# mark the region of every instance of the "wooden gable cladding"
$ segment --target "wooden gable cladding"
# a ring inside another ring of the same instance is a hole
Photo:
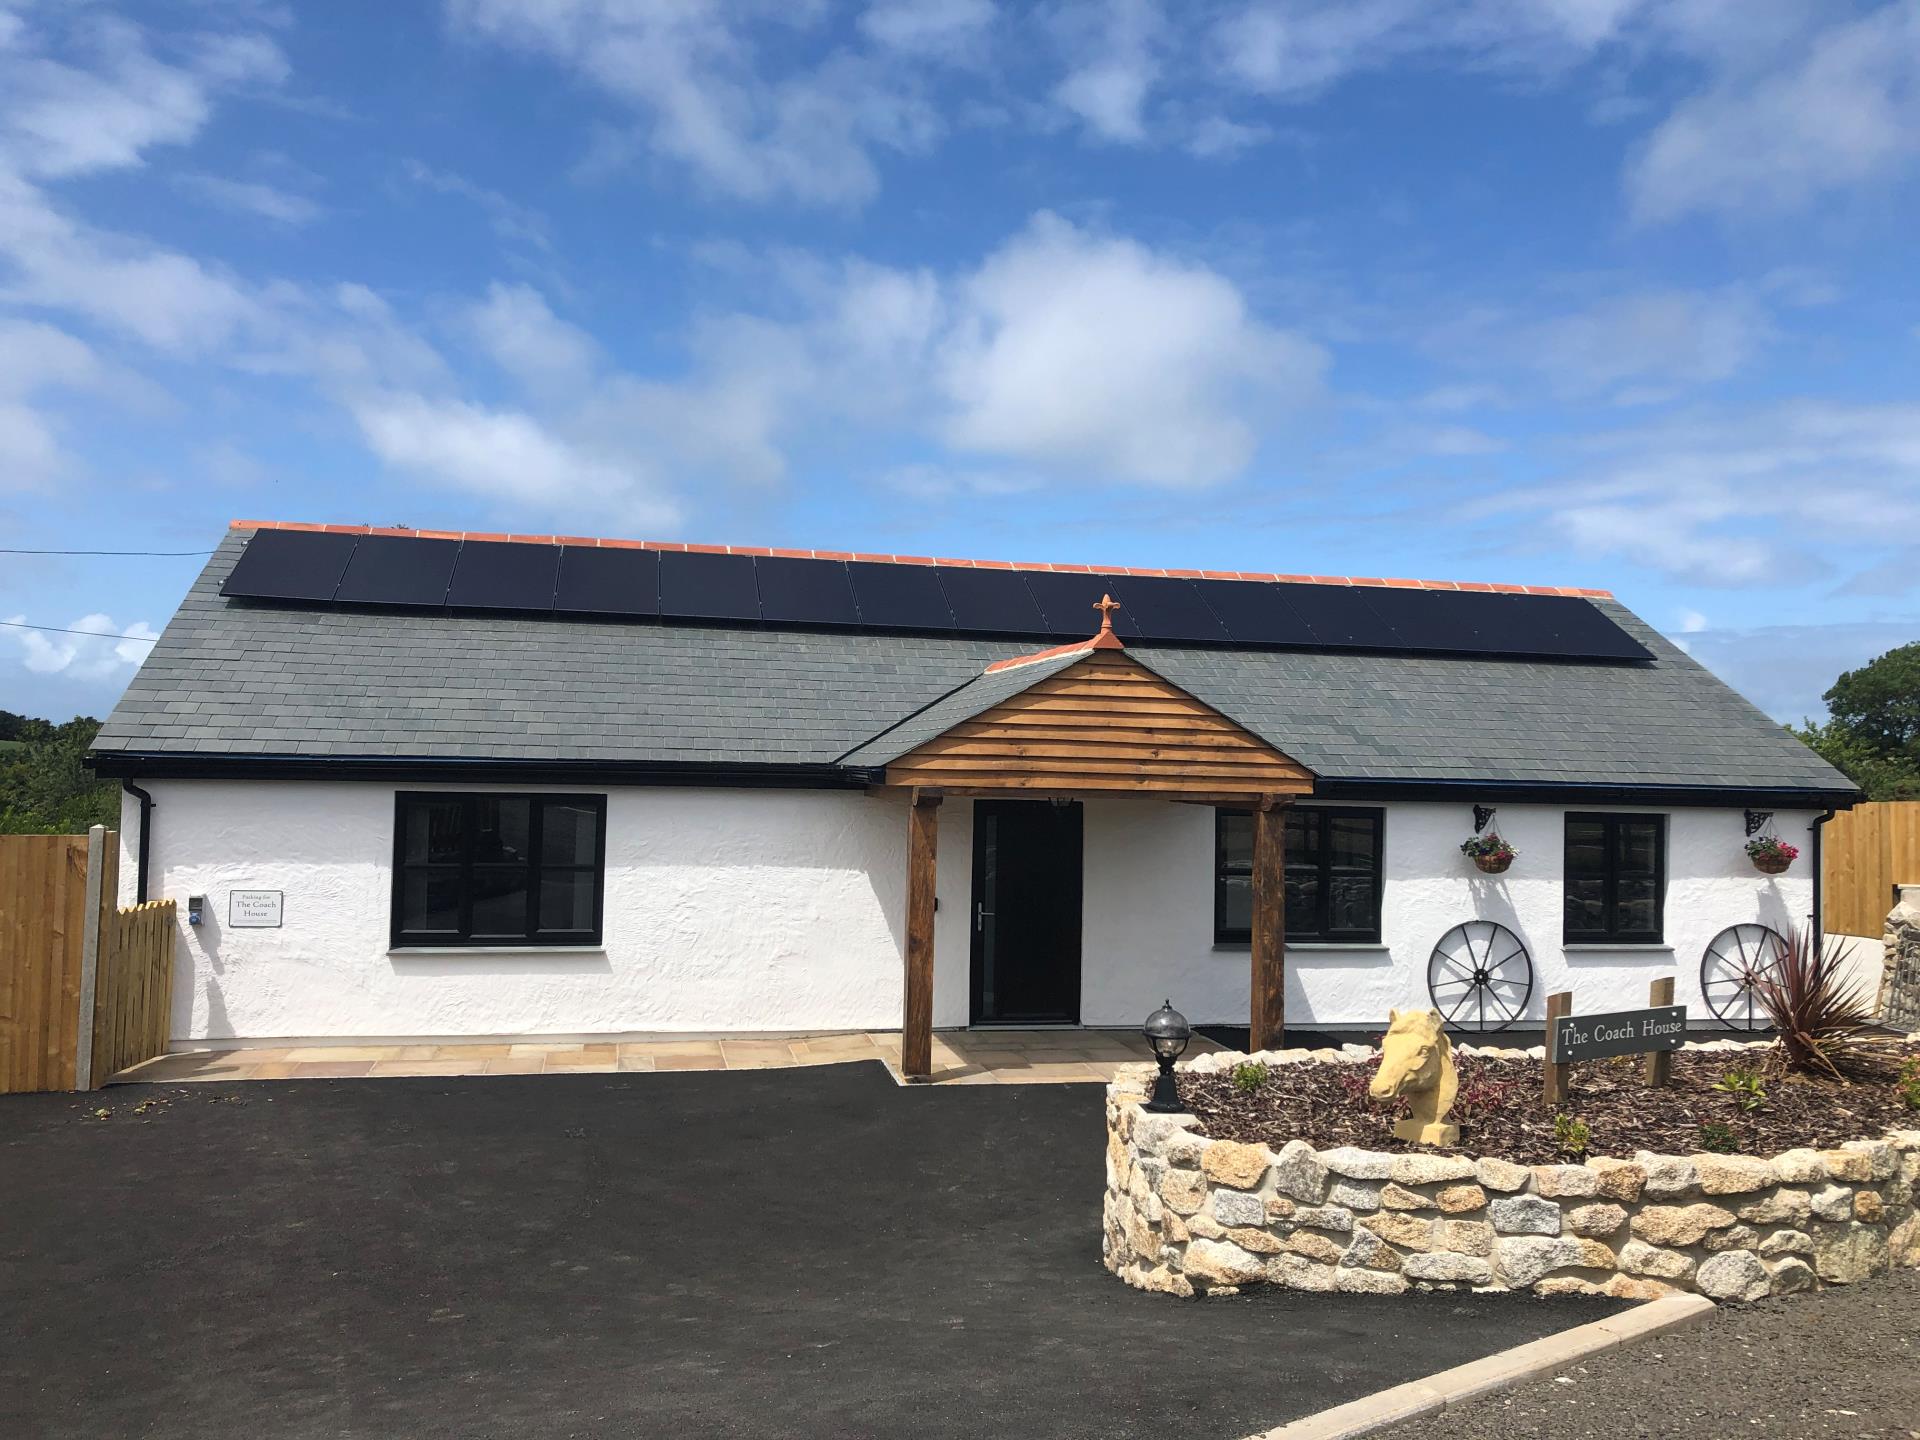
[[[988,792],[1149,794],[1180,798],[1232,799],[1310,793],[1314,777],[1306,768],[1117,649],[1100,650],[918,746],[886,767],[887,783],[957,794]]]

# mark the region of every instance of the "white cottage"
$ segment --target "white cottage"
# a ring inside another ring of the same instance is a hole
[[[1462,1030],[1540,1025],[1546,995],[1569,988],[1585,1011],[1645,1004],[1650,980],[1670,976],[1698,1020],[1746,1023],[1750,973],[1766,939],[1817,917],[1820,822],[1860,798],[1850,782],[1601,591],[1046,565],[237,521],[98,736],[92,763],[124,784],[124,897],[182,901],[173,1036],[196,1041],[903,1028],[906,1069],[926,1071],[931,1029],[990,1025],[1133,1026],[1167,995],[1200,1024],[1250,1025],[1256,1046],[1292,1027],[1378,1027],[1389,1008],[1437,1004]],[[1803,853],[1786,874],[1759,874],[1744,843],[1767,826]],[[1505,873],[1485,874],[1460,849],[1474,833],[1499,833],[1518,854]]]

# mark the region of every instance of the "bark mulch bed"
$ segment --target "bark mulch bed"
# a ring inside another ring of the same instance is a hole
[[[1638,1150],[1685,1155],[1706,1149],[1703,1125],[1725,1126],[1738,1153],[1764,1157],[1797,1147],[1830,1147],[1845,1141],[1878,1136],[1890,1128],[1920,1128],[1920,1112],[1907,1106],[1892,1081],[1857,1080],[1846,1086],[1766,1074],[1766,1103],[1749,1112],[1713,1085],[1730,1067],[1762,1068],[1768,1051],[1682,1051],[1674,1056],[1672,1086],[1658,1090],[1645,1086],[1641,1060],[1588,1062],[1571,1067],[1569,1098],[1561,1112],[1588,1125],[1587,1155],[1629,1157]],[[1405,1109],[1405,1102],[1377,1103],[1365,1093],[1376,1063],[1311,1062],[1270,1066],[1264,1083],[1250,1093],[1237,1088],[1230,1072],[1181,1075],[1180,1094],[1208,1137],[1281,1146],[1294,1138],[1323,1149],[1344,1144],[1372,1150],[1429,1150],[1394,1138],[1390,1125]],[[1559,1163],[1575,1159],[1556,1136],[1553,1115],[1541,1103],[1542,1066],[1537,1060],[1459,1057],[1460,1094],[1450,1118],[1462,1128],[1462,1143],[1454,1153],[1493,1154],[1522,1164]],[[1888,1047],[1895,1064],[1920,1054],[1920,1043]]]

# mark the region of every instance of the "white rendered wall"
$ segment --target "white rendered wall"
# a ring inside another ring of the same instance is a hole
[[[487,950],[446,955],[389,953],[393,790],[386,784],[156,781],[151,893],[183,902],[173,1035],[182,1039],[897,1028],[900,1019],[906,834],[904,799],[828,792],[638,788],[609,790],[604,950],[588,954]],[[1746,858],[1740,811],[1676,808],[1669,815],[1665,946],[1565,952],[1560,944],[1563,807],[1505,806],[1497,824],[1521,855],[1506,876],[1483,877],[1457,849],[1471,828],[1470,804],[1394,804],[1386,808],[1382,946],[1287,948],[1287,1015],[1291,1025],[1375,1025],[1390,1007],[1425,1006],[1427,956],[1444,931],[1466,918],[1493,918],[1515,930],[1532,953],[1536,978],[1528,1015],[1538,1021],[1548,992],[1571,988],[1582,1011],[1645,1005],[1650,980],[1673,974],[1679,1000],[1707,1020],[1697,981],[1700,956],[1711,937],[1727,925],[1758,920],[1784,932],[1804,922],[1811,905],[1810,813],[1779,814],[1776,828],[1804,853],[1785,877],[1762,877]],[[1246,1023],[1249,953],[1212,944],[1214,814],[1210,807],[1141,800],[1086,801],[1081,1020],[1087,1025],[1132,1027],[1167,997],[1198,1023]],[[950,798],[939,810],[934,1025],[947,1029],[969,1023],[972,802]],[[228,929],[225,898],[233,888],[285,891],[285,926],[276,930]],[[131,899],[138,806],[123,806],[122,903]],[[186,927],[183,903],[194,893],[210,897],[203,927]]]
[[[156,781],[150,893],[181,902],[173,1026],[175,1039],[892,1028],[899,1024],[904,918],[905,802],[850,793],[633,788],[608,790],[604,950],[592,953],[489,949],[451,954],[389,953],[394,786],[389,784]],[[284,890],[284,925],[278,929],[229,929],[226,896],[233,889]],[[131,903],[139,806],[123,801],[122,903]],[[209,897],[203,926],[188,927],[184,904],[192,894]],[[532,789],[541,787],[439,786],[443,789]]]

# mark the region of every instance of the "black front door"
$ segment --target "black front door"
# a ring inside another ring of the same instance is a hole
[[[1080,998],[1083,810],[1078,802],[1059,806],[1045,801],[977,801],[974,810],[971,1016],[974,1024],[1078,1024]]]

